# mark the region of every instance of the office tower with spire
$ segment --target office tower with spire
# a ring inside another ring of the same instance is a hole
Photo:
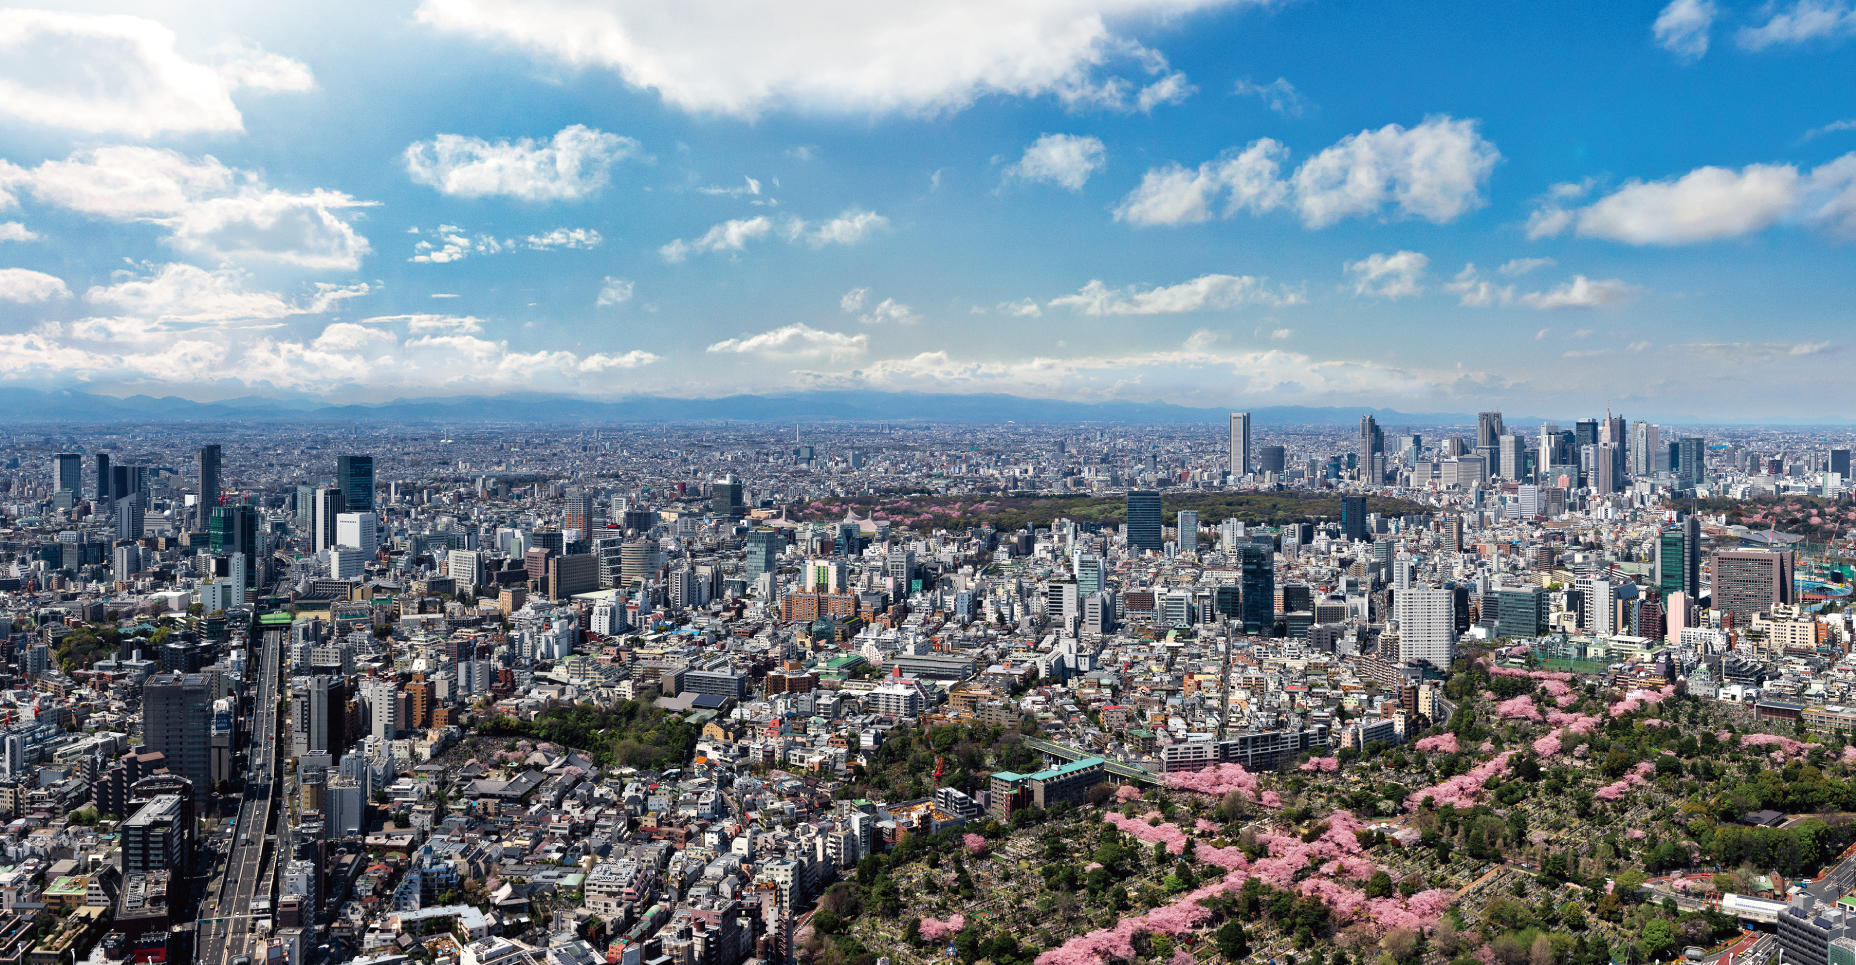
[[[1248,475],[1250,471],[1251,431],[1250,416],[1248,412],[1232,412],[1229,417],[1230,476],[1234,481]]]
[[[1368,414],[1362,416],[1360,424],[1359,457],[1359,471],[1362,479],[1375,485],[1384,481],[1384,465],[1385,443],[1383,432],[1373,416]]]

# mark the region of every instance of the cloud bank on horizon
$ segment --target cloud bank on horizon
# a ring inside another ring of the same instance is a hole
[[[1642,11],[1490,8],[1469,19],[1440,10],[1247,0],[945,0],[899,8],[831,0],[752,6],[701,0],[667,8],[640,0],[413,0],[392,6],[343,1],[313,10],[153,8],[0,9],[0,383],[220,398],[258,393],[350,400],[531,390],[603,396],[858,388],[1213,405],[1337,404],[1461,410],[1490,403],[1550,412],[1600,397],[1636,411],[1744,418],[1808,416],[1816,404],[1771,387],[1840,377],[1856,292],[1856,116],[1822,77],[1856,74],[1856,2],[1679,0]]]

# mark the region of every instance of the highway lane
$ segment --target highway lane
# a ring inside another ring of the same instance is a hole
[[[286,630],[266,629],[263,634],[257,666],[257,685],[253,700],[246,763],[255,778],[248,777],[237,814],[230,854],[198,913],[196,961],[204,965],[229,965],[242,954],[256,959],[257,946],[269,929],[278,844],[273,827],[282,789],[282,750],[280,746],[280,662]],[[253,912],[260,899],[265,906]]]

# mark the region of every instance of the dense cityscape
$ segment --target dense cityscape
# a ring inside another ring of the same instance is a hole
[[[1070,965],[1139,960],[1598,962],[1770,954],[1826,963],[1856,947],[1844,894],[1856,887],[1849,593],[1855,522],[1848,431],[1665,427],[1612,416],[1521,428],[1488,411],[1472,426],[1262,426],[1235,412],[1227,425],[591,425],[542,433],[525,426],[21,427],[5,440],[0,618],[6,642],[2,961],[657,963],[994,961]]]

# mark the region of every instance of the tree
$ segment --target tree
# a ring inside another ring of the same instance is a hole
[[[1673,928],[1667,920],[1658,917],[1646,923],[1641,931],[1640,944],[1646,958],[1651,960],[1662,959],[1675,943]]]
[[[1374,872],[1366,884],[1364,891],[1367,898],[1371,899],[1386,898],[1391,896],[1393,889],[1393,884],[1390,876],[1383,868]]]
[[[1215,937],[1220,954],[1228,961],[1235,962],[1248,956],[1250,951],[1247,934],[1242,924],[1234,919],[1227,922],[1217,930]]]

